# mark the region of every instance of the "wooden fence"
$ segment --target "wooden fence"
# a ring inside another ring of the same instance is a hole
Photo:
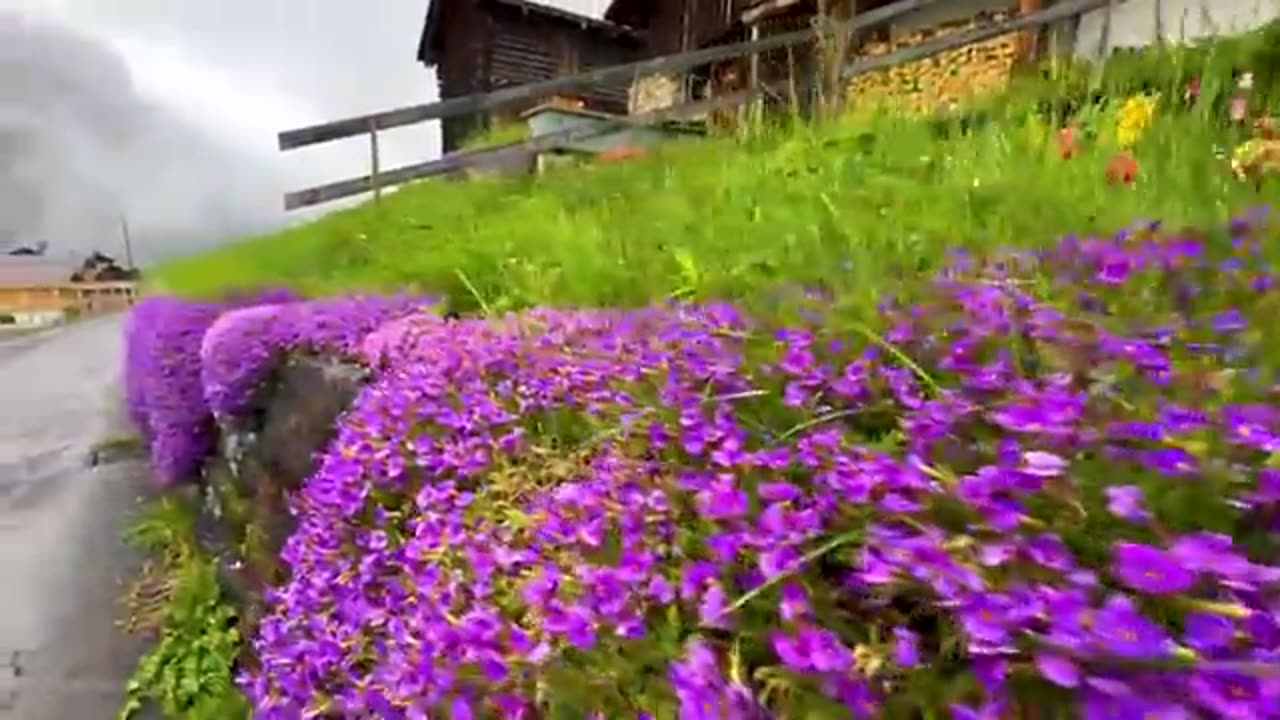
[[[623,78],[684,71],[714,62],[746,57],[817,40],[851,37],[854,33],[888,23],[943,0],[901,0],[826,26],[593,70],[486,93],[480,93],[309,126],[279,133],[278,140],[281,151],[367,134],[370,140],[371,174],[287,193],[283,200],[288,211],[369,192],[377,195],[382,188],[486,165],[502,165],[509,160],[636,126],[645,126],[702,116],[709,112],[740,107],[766,95],[785,93],[791,89],[786,83],[759,84],[749,89],[637,115],[619,117],[590,128],[565,130],[503,145],[455,152],[438,159],[387,170],[380,167],[377,133],[381,130],[497,109],[598,83]],[[1117,0],[1063,0],[1044,10],[989,23],[875,57],[856,58],[839,69],[837,75],[840,80],[909,63],[1014,32],[1038,29],[1114,4]],[[808,92],[816,82],[812,78],[796,89]]]

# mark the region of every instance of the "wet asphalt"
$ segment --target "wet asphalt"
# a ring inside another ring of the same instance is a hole
[[[122,543],[120,535],[149,489],[145,465],[135,459],[90,467],[87,458],[94,445],[126,431],[119,398],[122,317],[99,318],[52,330],[25,334],[0,333],[0,720],[108,720],[117,714],[125,683],[143,648],[139,640],[126,636],[116,625],[123,615],[120,599],[126,581],[142,563],[137,554]]]

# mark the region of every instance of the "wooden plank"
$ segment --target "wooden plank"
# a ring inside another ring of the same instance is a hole
[[[829,30],[809,29],[767,37],[753,42],[749,41],[606,67],[485,93],[479,93],[367,115],[348,118],[282,132],[278,136],[278,147],[283,151],[368,133],[371,124],[380,130],[491,110],[556,94],[582,87],[648,75],[683,71],[705,64],[736,58],[751,53],[787,47],[809,41],[827,32],[851,32],[877,26],[942,0],[898,0],[892,4],[857,15],[850,20],[831,24]]]
[[[636,116],[619,116],[616,120],[597,128],[572,128],[502,145],[456,152],[437,159],[400,167],[380,174],[380,181],[384,186],[397,185],[415,180],[451,174],[474,167],[482,162],[497,163],[503,154],[526,154],[550,151],[572,142],[594,138],[631,125],[644,126],[696,116],[724,105],[741,104],[750,98],[747,92],[734,94],[663,109]],[[315,205],[368,192],[372,185],[371,176],[364,176],[325,184],[285,194],[284,206],[287,211]]]
[[[383,185],[393,185],[463,170],[491,156],[514,152],[539,152],[554,149],[568,142],[589,139],[633,125],[647,125],[696,116],[712,111],[733,108],[767,94],[787,90],[787,83],[779,82],[705,100],[630,117],[623,116],[597,127],[563,131],[491,148],[482,148],[453,154],[439,159],[402,167],[381,174]],[[1013,32],[1038,27],[1072,17],[1107,5],[1110,0],[1065,0],[1042,11],[941,36],[929,41],[874,57],[859,58],[844,66],[839,74],[842,81],[858,75],[873,72],[916,61]],[[326,184],[290,193],[285,196],[285,210],[292,210],[368,192],[372,183],[370,176],[365,176]],[[799,90],[808,91],[815,83],[811,80],[800,84]]]

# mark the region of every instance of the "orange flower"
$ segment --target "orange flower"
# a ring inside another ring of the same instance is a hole
[[[1129,152],[1117,152],[1106,165],[1106,181],[1111,184],[1120,183],[1129,184],[1134,182],[1137,177],[1139,166],[1135,158]]]
[[[1057,136],[1057,141],[1060,157],[1064,159],[1069,159],[1075,155],[1077,149],[1076,144],[1077,138],[1075,126],[1067,126],[1060,129]]]

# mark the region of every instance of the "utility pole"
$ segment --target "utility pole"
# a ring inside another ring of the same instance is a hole
[[[134,269],[134,265],[131,240],[127,219],[125,216],[121,215],[120,222],[126,258],[126,268],[130,270]]]

